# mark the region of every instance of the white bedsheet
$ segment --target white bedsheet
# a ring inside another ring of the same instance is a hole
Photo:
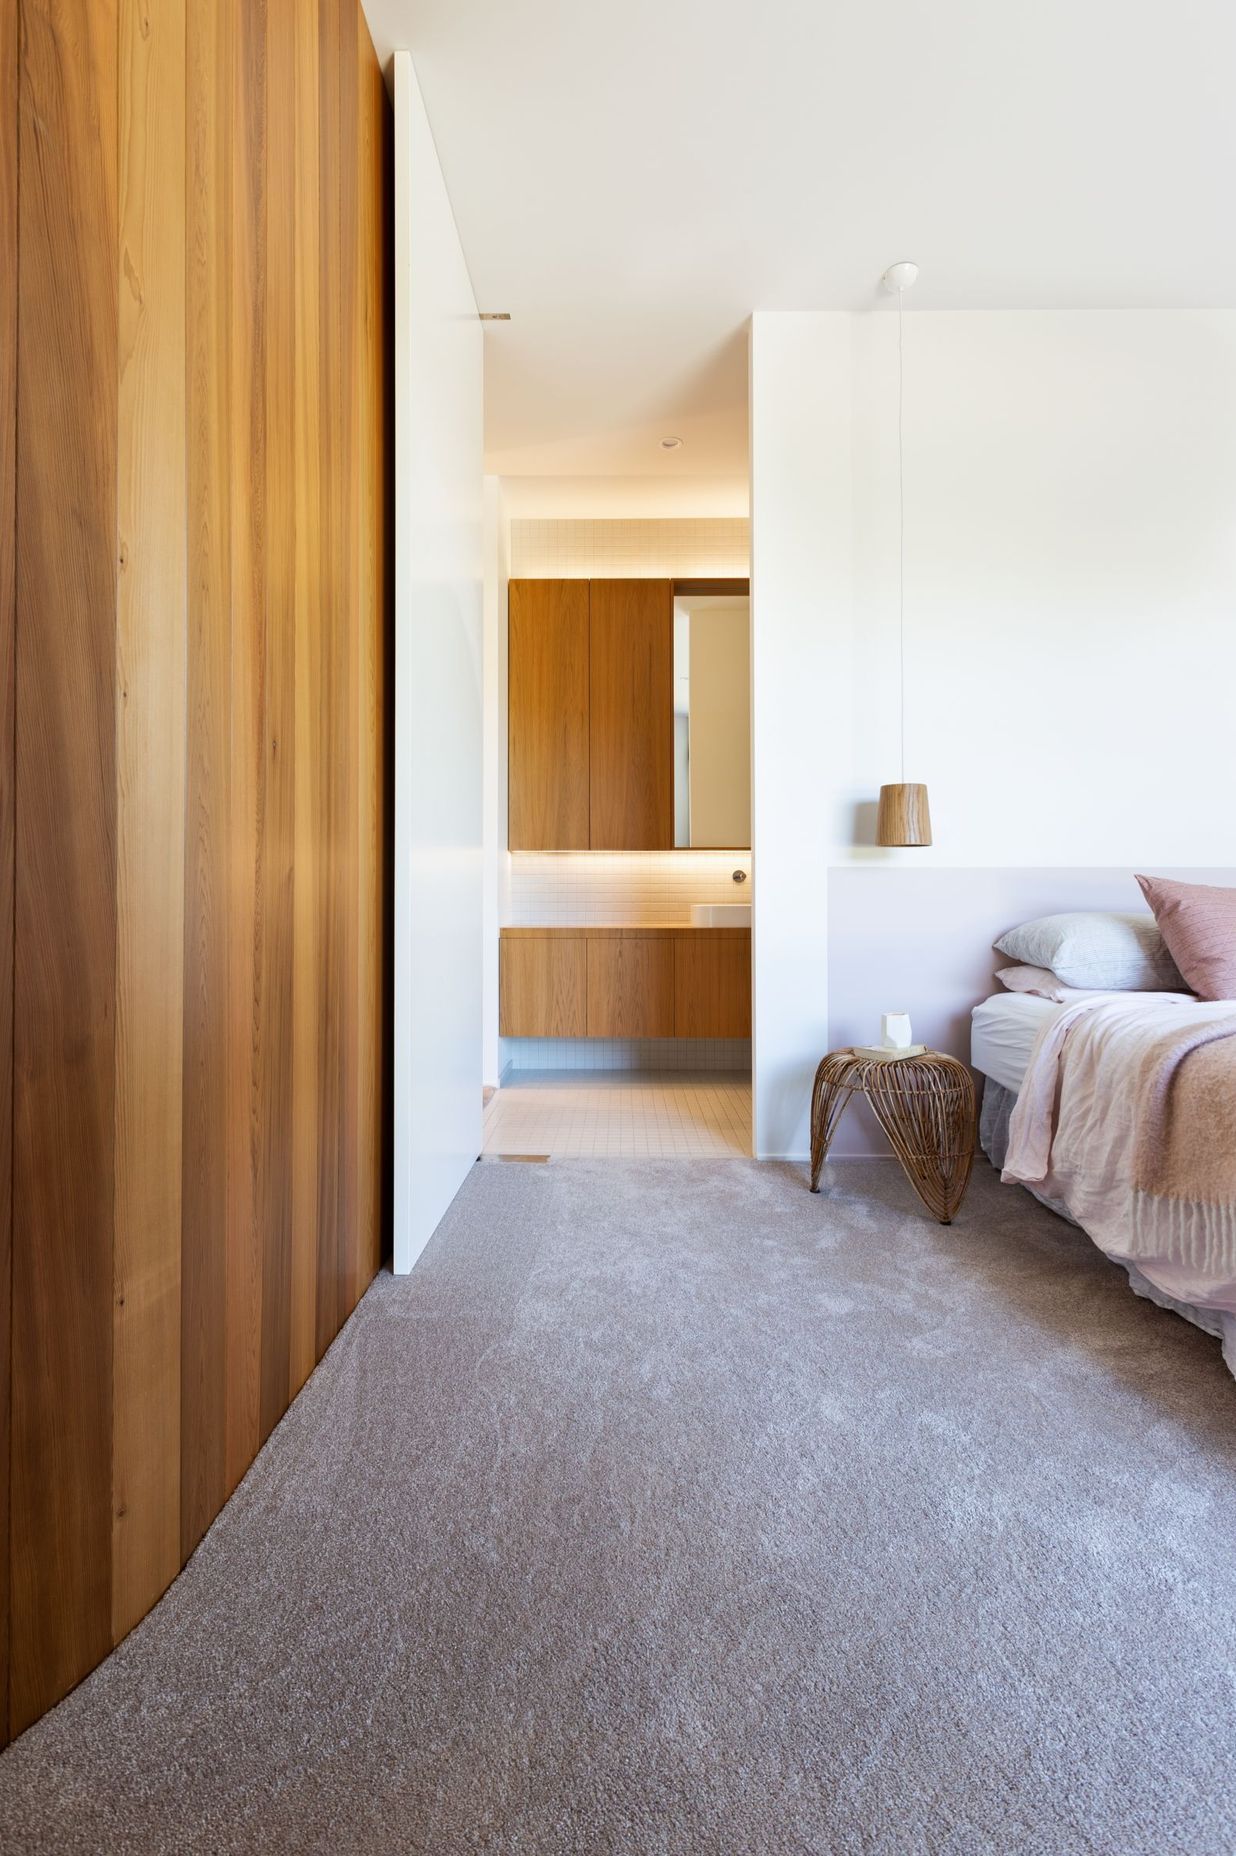
[[[1044,1024],[1065,1008],[1036,995],[1003,991],[974,1008],[972,1015],[971,1061],[974,1067],[997,1083],[1015,1094],[1019,1092],[1036,1039]]]

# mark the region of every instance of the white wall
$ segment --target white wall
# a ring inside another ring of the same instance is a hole
[[[483,1021],[482,1075],[486,1086],[497,1087],[502,1073],[499,1030],[499,927],[504,918],[510,862],[507,846],[507,586],[509,575],[509,529],[500,479],[489,475],[484,486],[483,690],[484,704],[483,794],[484,828],[482,1017]]]
[[[1236,313],[1219,311],[905,313],[907,777],[929,782],[936,843],[926,851],[878,851],[871,842],[879,783],[897,778],[896,314],[757,313],[752,330],[753,622],[755,778],[757,1152],[802,1154],[806,1148],[806,1093],[827,1020],[827,868],[831,865],[1128,868],[1231,866],[1236,856],[1230,799],[1236,651]]]
[[[474,298],[410,56],[395,54],[395,324],[396,534],[394,1267],[410,1269],[479,1152],[481,1119],[482,825],[482,339]]]
[[[849,448],[850,371],[847,352],[837,343],[817,340],[819,318],[807,313],[753,317],[751,360],[752,853],[756,903],[753,913],[753,1095],[755,1155],[769,1157],[805,1152],[805,1100],[815,1062],[827,1047],[827,866],[834,833],[824,813],[849,774],[849,722],[852,488]]]

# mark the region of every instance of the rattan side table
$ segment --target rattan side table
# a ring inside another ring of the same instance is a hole
[[[818,1192],[821,1172],[841,1114],[854,1092],[864,1093],[915,1192],[940,1223],[949,1224],[962,1203],[973,1166],[976,1113],[974,1084],[968,1069],[956,1059],[936,1051],[899,1059],[865,1056],[850,1048],[830,1053],[818,1064],[813,1091],[811,1115],[811,1192]]]

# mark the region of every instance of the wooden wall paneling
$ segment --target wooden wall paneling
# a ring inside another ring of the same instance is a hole
[[[359,248],[360,99],[358,85],[360,39],[365,30],[357,0],[334,0],[337,50],[334,68],[338,99],[338,218],[340,422],[338,467],[340,489],[339,630],[336,650],[338,735],[342,744],[332,788],[337,811],[338,865],[334,903],[338,924],[338,991],[341,1013],[339,1147],[335,1330],[350,1316],[361,1293],[358,1160],[359,1144],[359,1017],[362,1007],[358,991],[359,884],[357,787],[360,761],[358,694],[365,615],[361,607],[360,446],[362,359],[359,349],[362,269]]]
[[[260,1434],[264,1441],[287,1407],[290,1381],[291,1267],[293,1192],[293,992],[295,785],[296,544],[295,363],[296,281],[295,162],[296,140],[295,17],[300,0],[266,0],[267,149],[266,224],[266,618],[264,695],[263,858],[259,893],[259,991],[261,1006],[257,1064],[261,1118],[255,1198],[262,1239],[262,1324]]]
[[[115,676],[117,401],[117,14],[109,0],[81,7],[54,0],[24,0],[20,42],[18,319],[16,732],[11,1515],[11,1730],[18,1733],[101,1659],[111,1643],[111,1519],[115,921]]]
[[[323,513],[321,493],[320,360],[321,279],[319,181],[319,43],[317,9],[300,2],[294,10],[293,40],[295,139],[292,193],[295,222],[293,459],[295,559],[295,797],[293,967],[293,1188],[291,1266],[290,1395],[296,1395],[316,1363],[316,1311],[321,1203],[318,1098],[321,1076],[323,842],[326,836],[322,800],[324,770],[320,752],[325,614],[323,599]]]
[[[751,1036],[751,950],[749,937],[704,930],[701,934],[679,936],[675,943],[674,1035],[678,1037],[743,1038]]]
[[[232,9],[231,192],[228,355],[229,359],[228,458],[231,669],[231,726],[229,776],[228,990],[227,1215],[225,1294],[225,1487],[230,1495],[255,1455],[260,1441],[263,1248],[257,1201],[263,1121],[259,1052],[264,1031],[259,940],[265,871],[266,444],[266,11],[263,0],[227,0]]]
[[[512,580],[509,585],[508,720],[509,771],[508,828],[510,849],[589,849],[589,584],[581,580]]]
[[[584,937],[503,937],[500,942],[500,1030],[504,1037],[584,1037],[587,1032],[587,943]]]
[[[341,0],[317,0],[318,44],[318,110],[319,328],[318,428],[320,467],[320,676],[313,755],[319,828],[318,1071],[316,1088],[318,1192],[314,1363],[321,1358],[337,1330],[339,1318],[344,1099],[343,1072],[345,1004],[350,997],[345,970],[344,881],[342,831],[349,743],[345,725],[349,679],[344,576],[344,435],[349,409],[345,406],[340,54]]]
[[[586,1028],[588,1037],[661,1037],[674,1035],[674,941],[671,935],[650,934],[587,938],[587,1011]]]
[[[229,943],[231,715],[231,443],[230,292],[232,257],[233,11],[230,5],[190,0],[187,18],[187,318],[189,557],[188,726],[186,825],[182,1303],[182,1553],[191,1554],[221,1506],[227,1492],[227,1312]]]
[[[13,815],[13,708],[16,518],[17,282],[17,201],[19,0],[0,0],[0,1747],[8,1738],[10,1369],[11,1213],[12,1209],[13,903],[14,820]]]
[[[185,306],[185,6],[181,0],[151,10],[139,0],[121,0],[119,18],[119,155],[118,554],[116,757],[117,815],[112,1631],[117,1642],[138,1622],[179,1571],[182,1132],[187,569]]]
[[[385,1207],[389,1041],[391,435],[389,102],[362,15],[352,0],[88,0],[0,0],[0,1736],[24,1728],[101,1659],[174,1578],[377,1268]]]
[[[590,583],[590,841],[592,849],[657,849],[673,847],[673,596],[671,580],[595,580]]]

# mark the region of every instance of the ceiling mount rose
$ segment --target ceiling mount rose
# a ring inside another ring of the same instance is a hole
[[[890,266],[883,275],[882,282],[886,290],[895,294],[908,290],[915,284],[918,274],[918,265],[909,261],[899,261]]]

